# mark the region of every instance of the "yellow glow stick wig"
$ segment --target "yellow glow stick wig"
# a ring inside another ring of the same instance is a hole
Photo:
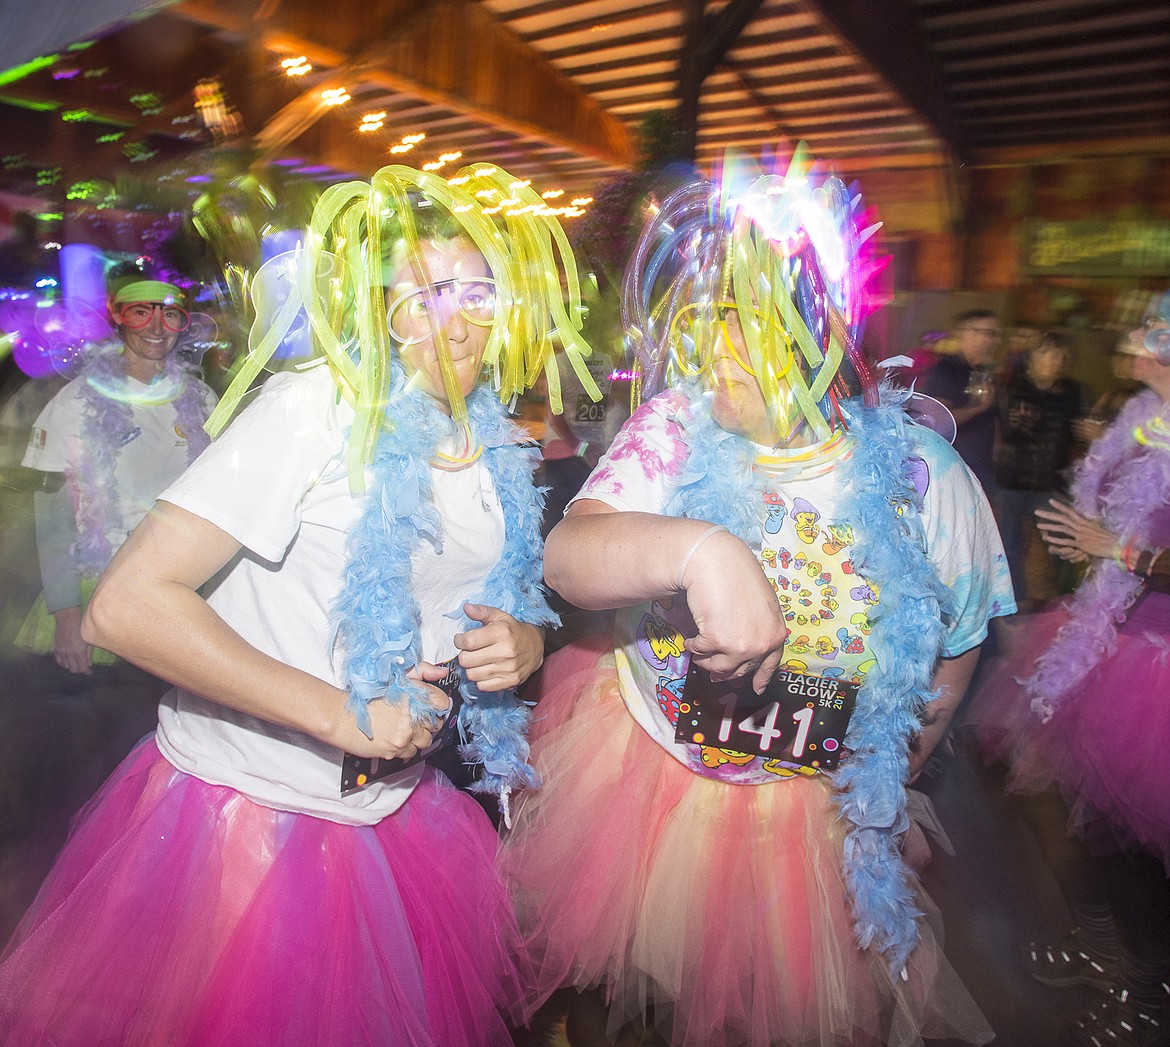
[[[576,263],[562,227],[537,193],[497,167],[476,163],[449,179],[396,164],[380,169],[370,180],[339,183],[324,192],[315,207],[305,241],[279,280],[260,270],[250,289],[258,316],[249,334],[249,354],[206,425],[213,435],[221,430],[250,386],[288,336],[301,325],[314,353],[327,359],[340,392],[356,409],[349,450],[351,482],[360,489],[362,467],[371,460],[381,430],[394,425],[391,389],[395,341],[388,328],[385,280],[397,265],[407,261],[429,300],[438,294],[420,245],[466,238],[484,256],[496,286],[496,313],[485,349],[484,365],[502,402],[507,403],[546,375],[551,407],[559,413],[562,407],[554,344],[559,343],[585,389],[597,400],[601,397],[584,363],[591,351],[580,335],[583,314]],[[432,337],[454,421],[465,424],[468,414],[443,327],[429,309]]]

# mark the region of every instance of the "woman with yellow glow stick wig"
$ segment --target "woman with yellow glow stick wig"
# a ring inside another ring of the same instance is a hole
[[[130,754],[85,814],[9,948],[0,977],[0,1029],[5,1043],[97,1044],[503,1045],[512,1042],[500,1011],[523,999],[527,969],[504,889],[494,874],[495,832],[479,806],[416,758],[457,719],[463,758],[484,767],[478,787],[501,796],[536,781],[527,761],[527,710],[513,694],[543,658],[541,626],[554,621],[540,587],[540,499],[530,482],[537,453],[506,417],[504,404],[544,372],[555,382],[554,338],[583,371],[575,267],[561,230],[535,193],[482,165],[447,180],[398,166],[324,192],[300,253],[257,274],[252,351],[209,426],[219,430],[267,361],[310,336],[322,359],[315,365],[275,375],[134,532],[98,585],[84,634],[177,685],[162,702],[158,732]],[[206,602],[197,590],[218,575]]]
[[[543,993],[565,983],[602,989],[609,1035],[627,1023],[654,1020],[673,1045],[916,1043],[922,1034],[986,1040],[991,1034],[940,952],[915,878],[899,857],[899,839],[909,826],[904,787],[936,746],[966,685],[991,616],[1012,611],[1010,584],[989,508],[970,474],[944,439],[911,423],[896,402],[885,406],[857,344],[871,270],[859,204],[840,181],[813,170],[798,154],[784,172],[743,178],[729,165],[722,184],[686,185],[654,209],[626,271],[623,315],[643,377],[642,402],[549,539],[544,567],[550,585],[578,607],[616,609],[614,637],[567,647],[550,658],[531,746],[543,789],[523,796],[501,854]],[[866,395],[853,398],[840,371],[848,360]],[[570,1021],[570,1039],[590,1021],[584,1003]]]

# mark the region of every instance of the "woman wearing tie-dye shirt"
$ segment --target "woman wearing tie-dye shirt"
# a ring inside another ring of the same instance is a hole
[[[1001,546],[980,488],[945,440],[910,423],[898,406],[883,406],[858,346],[864,236],[845,186],[800,170],[759,179],[741,193],[699,182],[664,200],[643,235],[627,273],[622,311],[638,352],[644,399],[549,539],[545,565],[548,582],[578,607],[616,609],[614,636],[572,645],[546,663],[532,750],[544,787],[520,800],[503,861],[544,989],[602,987],[611,1035],[626,1022],[654,1019],[673,1045],[877,1042],[911,1044],[924,1035],[988,1039],[990,1032],[938,950],[916,881],[898,857],[897,836],[907,828],[904,785],[938,742],[971,673],[990,617],[1014,609]],[[850,261],[850,273],[831,275],[833,253]],[[857,376],[865,396],[852,399],[844,372]]]

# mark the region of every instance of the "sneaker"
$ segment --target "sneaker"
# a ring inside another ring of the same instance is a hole
[[[1164,1008],[1140,1003],[1126,990],[1115,986],[1110,991],[1106,999],[1093,1007],[1074,1023],[1070,1030],[1070,1042],[1080,1047],[1160,1047],[1170,1042],[1164,1022]]]
[[[1119,980],[1116,961],[1104,958],[1091,952],[1084,946],[1078,931],[1074,930],[1058,944],[1029,943],[1024,949],[1024,967],[1033,979],[1047,986],[1061,988],[1065,987],[1088,986],[1108,993]]]

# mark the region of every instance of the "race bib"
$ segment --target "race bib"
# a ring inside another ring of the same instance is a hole
[[[452,745],[456,742],[458,713],[463,701],[457,662],[453,659],[443,664],[450,670],[443,679],[432,684],[451,696],[452,706],[445,715],[438,731],[433,734],[431,744],[408,760],[400,758],[386,759],[359,757],[349,753],[343,754],[340,794],[345,795],[381,779],[402,771]]]
[[[763,694],[754,694],[749,678],[715,683],[708,672],[692,663],[685,681],[676,728],[676,741],[759,755],[765,758],[830,771],[835,769],[844,751],[844,740],[859,689],[858,683],[831,677],[811,676],[783,669],[777,671]]]

